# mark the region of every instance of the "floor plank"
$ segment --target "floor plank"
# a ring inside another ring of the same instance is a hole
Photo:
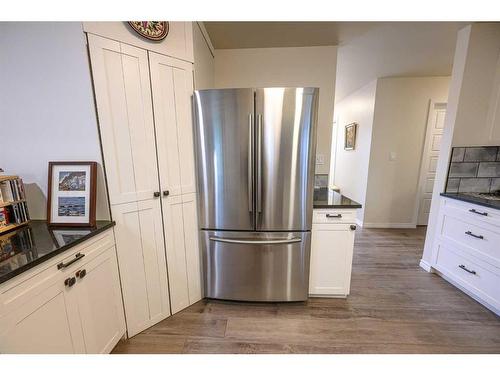
[[[119,343],[112,353],[500,353],[500,318],[438,276],[424,271],[418,266],[422,252],[425,235],[425,228],[411,229],[360,229],[356,235],[352,275],[351,294],[347,299],[314,298],[304,303],[238,303],[225,301],[203,300],[152,327],[131,339]]]

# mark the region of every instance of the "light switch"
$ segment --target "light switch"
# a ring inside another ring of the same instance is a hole
[[[396,152],[392,151],[389,154],[389,160],[391,161],[395,161],[397,156]]]
[[[316,164],[319,165],[324,165],[325,161],[325,158],[323,154],[317,154],[316,157]]]

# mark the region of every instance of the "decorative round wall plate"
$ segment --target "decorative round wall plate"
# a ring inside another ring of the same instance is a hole
[[[128,21],[129,25],[140,35],[150,40],[159,41],[163,39],[167,36],[169,29],[169,23],[166,21]]]

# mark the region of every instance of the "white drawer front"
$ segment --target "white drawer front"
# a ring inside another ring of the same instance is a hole
[[[496,308],[500,308],[500,276],[472,261],[464,256],[458,251],[454,251],[445,246],[439,245],[436,268],[441,272],[465,288]]]
[[[313,210],[313,224],[338,223],[356,223],[356,212],[352,210],[338,209],[323,209],[319,210]]]
[[[444,215],[441,236],[446,240],[455,242],[466,247],[462,250],[469,250],[472,255],[479,257],[483,260],[500,268],[500,233],[487,229],[485,224],[481,226],[475,225],[478,221],[467,222],[452,216]]]
[[[465,220],[476,220],[480,222],[500,227],[500,210],[486,207],[470,203],[447,198],[444,202],[443,208],[445,213],[463,218]]]

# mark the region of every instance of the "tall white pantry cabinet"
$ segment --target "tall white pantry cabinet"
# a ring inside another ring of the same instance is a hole
[[[132,336],[202,298],[200,260],[198,237],[191,102],[193,90],[193,67],[191,63],[89,33],[88,41],[106,175],[113,218],[116,222],[115,233],[128,334]]]

